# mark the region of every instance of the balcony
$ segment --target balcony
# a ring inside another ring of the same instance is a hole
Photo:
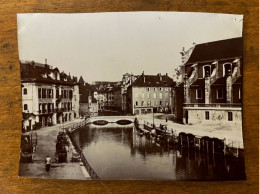
[[[40,110],[39,113],[40,114],[48,114],[55,113],[56,110],[54,109],[48,109],[44,110]]]
[[[67,111],[67,109],[63,108],[58,108],[56,109],[55,109],[57,113],[61,113]]]
[[[184,107],[229,107],[236,108],[234,107],[241,108],[242,106],[242,104],[240,103],[212,103],[208,104],[202,103],[184,103]]]

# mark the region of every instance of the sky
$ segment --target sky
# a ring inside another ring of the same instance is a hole
[[[90,83],[94,81],[118,81],[122,80],[122,75],[126,73],[132,73],[136,75],[144,74],[151,75],[160,73],[172,76],[175,68],[181,65],[181,52],[183,47],[187,50],[195,43],[197,44],[242,36],[243,20],[243,15],[182,12],[112,12],[108,13],[63,14],[18,14],[18,38],[19,60],[31,60],[41,63],[45,63],[46,58],[49,65],[60,68],[59,70],[78,77],[82,76],[84,80]]]

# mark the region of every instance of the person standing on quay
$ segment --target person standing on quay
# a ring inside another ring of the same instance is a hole
[[[46,167],[46,168],[47,173],[50,169],[50,168],[52,161],[50,156],[48,154],[45,161]]]

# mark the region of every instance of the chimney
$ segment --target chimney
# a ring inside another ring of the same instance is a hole
[[[166,73],[166,77],[168,77],[168,73]]]
[[[45,59],[45,65],[47,65],[47,59]]]
[[[160,72],[158,75],[160,79],[160,81],[162,81],[162,77]]]
[[[33,60],[31,63],[33,68],[35,68],[35,62]]]

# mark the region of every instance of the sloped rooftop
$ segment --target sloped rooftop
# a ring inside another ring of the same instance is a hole
[[[235,38],[223,40],[199,44],[196,45],[191,55],[186,63],[187,64],[206,61],[212,61],[221,59],[225,59],[238,57],[242,57],[243,55],[243,38],[241,37],[237,37],[239,38]]]

